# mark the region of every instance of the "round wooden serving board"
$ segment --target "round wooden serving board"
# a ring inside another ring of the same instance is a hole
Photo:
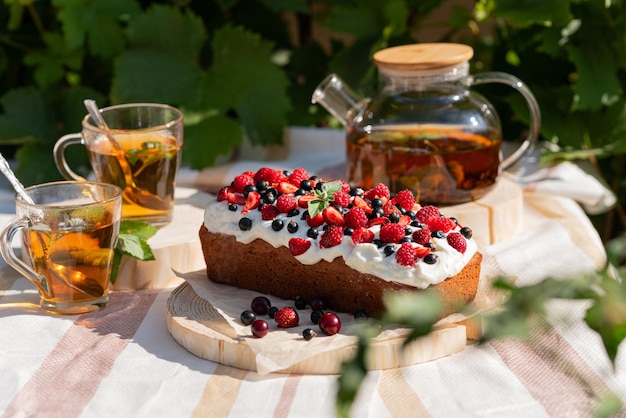
[[[167,303],[167,324],[169,332],[178,343],[196,356],[226,365],[252,371],[259,371],[257,367],[257,355],[245,340],[252,336],[240,337],[222,315],[205,299],[200,297],[193,289],[191,285],[185,282],[175,289],[170,296]],[[399,336],[384,339],[378,338],[372,342],[368,368],[376,370],[412,365],[432,360],[462,351],[466,344],[466,326],[457,324],[449,324],[437,328],[430,334],[415,341],[402,350],[403,338]],[[346,346],[324,351],[282,369],[273,371],[277,373],[329,374],[339,374],[342,362],[351,358],[356,350],[356,336],[354,342]],[[325,336],[320,332],[317,338],[335,338]],[[308,344],[302,338],[297,344]]]

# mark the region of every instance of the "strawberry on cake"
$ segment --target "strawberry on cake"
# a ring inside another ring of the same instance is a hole
[[[470,228],[458,224],[455,218],[444,217],[436,206],[421,206],[410,191],[404,189],[392,197],[386,185],[380,184],[369,190],[354,188],[342,180],[326,180],[310,175],[302,167],[289,172],[264,167],[255,172],[244,172],[219,191],[216,199],[206,207],[204,222],[200,229],[200,238],[210,280],[294,300],[299,297],[308,300],[321,297],[329,308],[350,313],[362,310],[373,316],[384,312],[383,294],[387,292],[410,291],[434,291],[439,294],[444,310],[441,316],[446,316],[473,299],[477,290],[482,256],[478,251]]]

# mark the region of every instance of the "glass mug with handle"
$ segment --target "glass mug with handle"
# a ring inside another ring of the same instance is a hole
[[[171,221],[174,207],[174,192],[177,174],[180,163],[183,141],[183,114],[179,109],[163,104],[137,103],[119,105],[103,108],[101,114],[109,129],[108,133],[103,131],[89,115],[84,116],[81,133],[66,134],[58,140],[54,148],[54,158],[58,169],[66,179],[82,181],[86,180],[70,169],[65,158],[65,149],[71,145],[80,144],[85,146],[97,181],[114,184],[122,189],[123,202],[122,217],[126,219],[142,220],[162,227]],[[121,148],[116,147],[106,134],[112,135]]]
[[[109,291],[115,243],[119,234],[122,204],[121,189],[114,185],[101,183],[68,181],[43,184],[27,188],[26,192],[33,202],[28,202],[18,194],[15,199],[16,207],[16,218],[8,224],[0,236],[0,250],[6,262],[32,282],[39,290],[41,310],[55,314],[81,314],[96,311],[106,306],[109,300]],[[17,256],[12,246],[12,242],[19,231],[22,236],[22,259]]]

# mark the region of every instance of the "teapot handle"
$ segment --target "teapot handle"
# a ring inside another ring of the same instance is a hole
[[[499,83],[507,85],[518,91],[525,99],[529,108],[530,114],[529,134],[515,152],[504,160],[501,165],[503,170],[509,168],[519,161],[520,159],[534,148],[540,130],[541,118],[539,107],[535,98],[524,82],[512,75],[502,72],[487,72],[468,76],[465,80],[466,84],[470,86],[491,83]]]

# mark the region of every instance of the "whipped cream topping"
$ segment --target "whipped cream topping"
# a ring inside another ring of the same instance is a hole
[[[301,215],[307,210],[299,208],[299,215],[289,217],[284,212],[275,217],[284,221],[285,227],[279,231],[272,230],[272,220],[262,220],[261,211],[254,209],[243,215],[239,206],[236,211],[230,211],[228,201],[218,201],[217,199],[210,202],[205,211],[204,224],[210,232],[234,236],[239,243],[248,244],[257,239],[262,239],[276,248],[283,246],[287,247],[290,239],[296,237],[312,240],[312,245],[307,251],[295,258],[304,264],[311,265],[323,260],[331,262],[338,257],[342,257],[346,265],[364,274],[370,274],[385,280],[423,289],[441,282],[459,273],[467,264],[477,251],[477,243],[472,239],[466,239],[467,249],[463,254],[449,245],[446,238],[431,238],[435,248],[433,252],[437,257],[435,264],[428,264],[421,259],[412,267],[400,265],[396,260],[395,254],[388,256],[377,245],[366,243],[355,245],[350,236],[344,235],[341,244],[328,248],[320,248],[318,239],[307,238],[308,225]],[[244,231],[239,228],[239,220],[245,216],[253,222],[249,230]],[[292,220],[299,224],[296,232],[290,233],[286,226]],[[375,239],[379,237],[380,226],[374,226],[369,229],[375,233]],[[398,249],[401,244],[386,244]],[[323,232],[323,227],[319,226],[319,237]],[[461,227],[457,226],[451,231],[459,231]],[[420,227],[411,227],[414,231]],[[416,242],[412,246],[420,246]]]

